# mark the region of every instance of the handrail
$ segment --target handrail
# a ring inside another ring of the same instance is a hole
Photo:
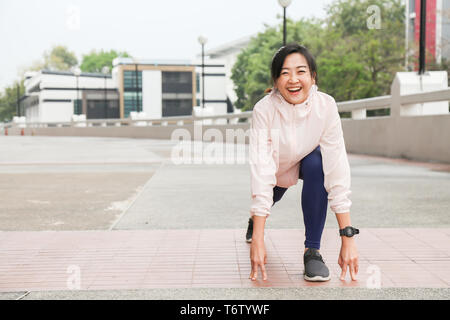
[[[92,119],[80,121],[52,122],[35,122],[15,123],[11,122],[5,123],[0,123],[0,128],[9,128],[18,126],[35,127],[46,127],[50,126],[67,127],[85,127],[115,125],[124,126],[158,125],[165,126],[174,124],[177,125],[183,125],[189,123],[195,123],[196,121],[211,120],[225,119],[227,120],[236,119],[250,119],[252,116],[252,111],[245,112],[219,115],[195,116],[178,116],[158,118],[130,119]],[[393,99],[392,95],[386,95],[377,97],[349,101],[337,102],[339,112],[352,112],[362,110],[372,110],[384,108],[391,108]],[[445,89],[435,90],[418,93],[400,95],[399,102],[402,105],[442,101],[450,101],[450,88]],[[227,121],[228,125],[232,122]]]

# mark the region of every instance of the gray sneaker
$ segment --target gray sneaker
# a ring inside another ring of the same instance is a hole
[[[308,248],[304,255],[304,279],[308,281],[327,281],[331,278],[329,270],[325,264],[320,254],[317,249],[313,248]]]

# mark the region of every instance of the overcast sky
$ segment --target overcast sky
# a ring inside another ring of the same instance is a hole
[[[282,9],[276,0],[119,0],[0,0],[0,37],[1,41],[0,62],[0,90],[18,78],[18,70],[41,58],[44,52],[54,45],[65,45],[76,54],[78,59],[93,49],[108,49],[125,50],[136,58],[157,59],[192,59],[201,51],[197,39],[200,34],[208,38],[206,49],[216,47],[226,43],[264,30],[264,23],[271,25],[277,24],[277,14],[282,14]],[[288,17],[295,19],[314,16],[322,19],[325,15],[324,7],[333,0],[293,0],[287,11]]]

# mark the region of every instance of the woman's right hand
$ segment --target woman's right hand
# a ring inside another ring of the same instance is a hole
[[[267,260],[266,251],[264,243],[264,237],[261,238],[257,237],[252,237],[251,250],[250,248],[251,269],[250,278],[253,282],[257,279],[258,275],[258,268],[262,269],[261,270],[263,280],[267,280],[267,275],[266,271],[265,266]]]

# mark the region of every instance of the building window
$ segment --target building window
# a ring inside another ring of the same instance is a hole
[[[192,72],[162,72],[162,93],[192,93]]]
[[[124,83],[123,82],[124,92],[124,117],[127,118],[132,111],[141,112],[143,108],[142,107],[142,71],[138,71],[136,76],[136,71],[124,71],[123,75],[124,75],[123,79]]]
[[[164,117],[175,116],[192,115],[192,99],[164,99],[162,105],[162,116]]]
[[[123,79],[124,83],[124,91],[141,91],[142,89],[142,71],[138,71],[137,78],[137,86],[136,83],[136,72],[134,71],[124,71],[124,75]]]
[[[80,99],[75,99],[77,100],[73,100],[74,104],[74,115],[81,115],[82,113],[82,100]]]
[[[130,112],[134,111],[141,112],[142,110],[142,93],[138,91],[137,100],[136,97],[136,93],[134,92],[124,92],[124,116],[125,118],[129,117]]]
[[[200,74],[198,73],[196,73],[196,92],[199,93],[200,93]]]

